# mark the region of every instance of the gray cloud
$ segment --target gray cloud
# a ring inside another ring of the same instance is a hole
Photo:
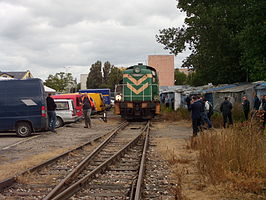
[[[40,77],[44,79],[49,75],[66,69],[66,68],[76,76],[81,73],[87,73],[90,65],[98,60],[105,61],[107,60],[118,66],[127,66],[134,63],[141,62],[145,62],[149,54],[167,54],[168,52],[163,50],[163,47],[155,41],[155,36],[158,32],[158,30],[167,27],[178,26],[183,25],[184,15],[177,10],[175,0],[147,0],[143,1],[139,0],[115,0],[111,1],[105,0],[90,1],[86,0],[47,0],[43,1],[29,0],[0,0],[0,70],[23,70],[30,69],[33,73],[35,77]],[[177,66],[182,62],[177,58]]]

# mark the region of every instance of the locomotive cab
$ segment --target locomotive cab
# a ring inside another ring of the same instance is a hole
[[[158,77],[155,69],[151,67],[144,65],[140,64],[127,68],[123,73],[123,77],[122,84],[117,85],[115,93],[116,93],[115,98],[115,113],[120,114],[123,118],[128,119],[152,119],[155,115],[160,113],[159,90],[158,81]]]

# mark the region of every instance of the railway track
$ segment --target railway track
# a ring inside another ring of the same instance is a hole
[[[89,152],[76,152],[69,156],[68,159],[63,158],[30,174],[18,177],[17,182],[5,190],[0,194],[8,199],[42,199],[46,200],[67,199],[97,199],[101,198],[108,199],[140,199],[144,170],[145,152],[147,148],[148,141],[149,121],[147,124],[141,123],[122,124],[118,129],[111,134],[96,148],[87,155]],[[123,128],[125,129],[119,132]],[[144,137],[145,132],[146,136]]]
[[[113,131],[92,139],[76,148],[62,154],[42,163],[27,170],[19,174],[15,174],[14,176],[4,180],[0,182],[0,199],[41,199],[41,196],[48,193],[46,191],[50,189],[49,186],[49,182],[59,176],[63,177],[64,172],[66,175],[68,170],[70,171],[87,155],[92,152],[92,149],[104,140],[104,138],[110,135],[114,134],[124,128],[127,124],[127,122],[121,122]],[[39,188],[40,190],[35,189]]]
[[[175,189],[177,188],[176,181],[171,175],[172,172],[166,164],[166,161],[159,156],[158,157],[158,152],[156,151],[156,147],[157,145],[154,139],[154,137],[150,137],[149,147],[147,151],[146,160],[146,167],[143,188],[142,199],[170,200],[177,199],[179,199],[180,198],[176,195],[178,191]]]

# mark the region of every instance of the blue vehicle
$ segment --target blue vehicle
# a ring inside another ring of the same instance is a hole
[[[23,137],[29,136],[33,132],[48,129],[48,120],[46,106],[46,101],[43,83],[41,79],[27,79],[25,80],[1,80],[0,83],[0,131],[16,130],[17,135]]]
[[[84,93],[101,93],[103,97],[104,101],[104,102],[106,106],[107,107],[111,106],[110,93],[110,89],[106,88],[104,89],[91,89],[79,90],[79,92]]]

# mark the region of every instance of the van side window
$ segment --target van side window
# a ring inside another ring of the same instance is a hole
[[[69,107],[68,102],[55,102],[57,106],[56,110],[69,110]]]

